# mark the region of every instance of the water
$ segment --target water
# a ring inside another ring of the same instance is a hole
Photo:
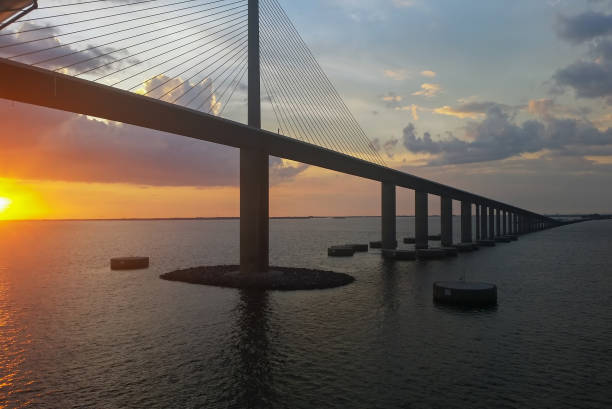
[[[348,219],[273,220],[271,224],[272,263],[350,272],[358,281],[344,288],[320,291],[264,294],[162,281],[159,273],[192,265],[235,263],[238,257],[238,221],[77,222],[0,222],[0,407],[95,408],[147,407],[258,408],[523,408],[541,407],[612,408],[612,220],[582,223],[520,237],[520,241],[442,261],[385,263],[377,253],[358,254],[352,259],[328,259],[325,247],[344,242],[364,242],[378,238],[379,218]],[[465,273],[468,279],[495,282],[499,288],[499,307],[491,310],[455,310],[432,304],[432,282],[456,278]],[[151,255],[151,269],[131,272],[110,272],[109,257],[128,254]],[[414,232],[411,218],[398,219],[398,239]],[[438,233],[439,218],[431,218],[431,233]]]

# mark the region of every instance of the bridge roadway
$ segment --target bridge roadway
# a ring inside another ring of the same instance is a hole
[[[395,221],[395,190],[396,186],[415,190],[417,210],[417,242],[427,234],[426,220],[427,206],[426,193],[443,197],[442,210],[448,212],[450,199],[462,202],[463,225],[471,231],[471,223],[467,222],[468,213],[472,218],[471,205],[476,204],[476,214],[483,212],[477,223],[476,238],[492,237],[504,233],[521,233],[558,225],[556,220],[495,200],[382,166],[322,147],[166,102],[63,74],[0,58],[0,98],[101,118],[247,150],[263,152],[267,154],[383,183],[383,213],[393,213],[384,220]],[[383,244],[391,245],[391,236],[395,236],[395,229],[386,227],[383,223]],[[500,231],[500,224],[494,229],[493,210],[504,217],[504,232]],[[465,230],[461,241],[471,241],[471,233]],[[488,224],[486,218],[487,208],[491,218]],[[424,229],[419,227],[419,220],[425,223]],[[442,236],[449,237],[447,230]]]

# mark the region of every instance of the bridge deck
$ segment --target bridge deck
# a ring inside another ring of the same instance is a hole
[[[270,155],[377,181],[391,183],[398,186],[463,201],[467,201],[526,215],[537,215],[532,212],[435,182],[359,159],[341,153],[267,131],[253,128],[246,125],[122,90],[0,58],[0,98],[87,115],[239,148],[261,149]]]

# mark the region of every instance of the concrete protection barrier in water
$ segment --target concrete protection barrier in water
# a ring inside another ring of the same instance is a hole
[[[442,281],[433,283],[433,297],[435,302],[445,304],[469,307],[480,307],[497,305],[497,286],[489,283],[457,281]]]
[[[112,270],[128,270],[145,269],[149,267],[149,257],[118,257],[114,258],[111,258],[110,265]]]

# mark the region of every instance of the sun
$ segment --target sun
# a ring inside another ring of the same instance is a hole
[[[9,199],[4,197],[0,197],[0,213],[2,213],[4,211],[11,205],[12,201]]]

